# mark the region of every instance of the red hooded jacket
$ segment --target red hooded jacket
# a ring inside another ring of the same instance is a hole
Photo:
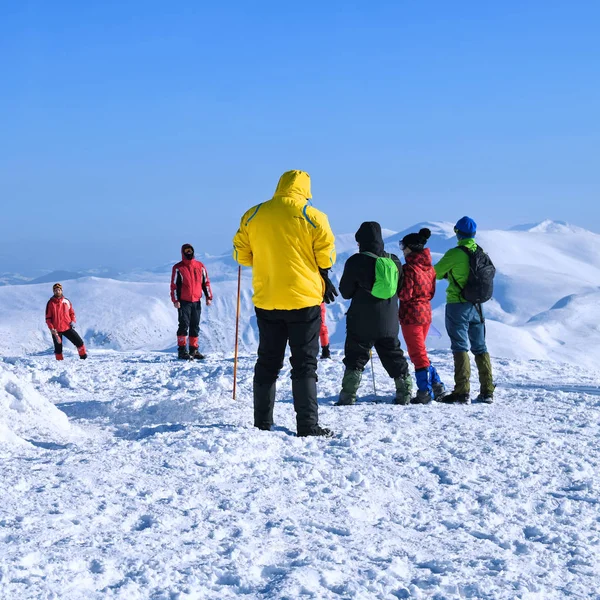
[[[46,311],[46,321],[49,329],[54,329],[59,332],[67,331],[71,328],[71,323],[76,321],[74,310],[70,301],[64,296],[58,297],[52,296],[47,304]]]
[[[432,316],[430,302],[435,295],[436,283],[436,274],[432,264],[430,250],[426,248],[418,252],[412,252],[406,256],[406,263],[404,267],[404,283],[399,295],[400,302],[399,315],[400,323],[404,325],[423,325],[431,323]]]
[[[183,260],[173,266],[171,282],[171,298],[172,302],[182,301],[197,302],[201,299],[203,291],[208,301],[213,299],[209,278],[207,271],[203,264],[194,258],[187,260],[182,251],[182,256]]]

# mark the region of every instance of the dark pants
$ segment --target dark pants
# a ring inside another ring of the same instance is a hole
[[[58,332],[59,342],[54,334],[52,337],[54,345],[55,354],[62,354],[63,351],[62,336],[64,336],[78,348],[82,347],[84,343],[77,331],[72,328],[62,332]]]
[[[349,333],[347,333],[345,345],[345,355],[343,362],[347,369],[363,371],[369,360],[372,347],[374,346],[384,368],[390,377],[394,378],[403,377],[408,374],[408,365],[400,344],[398,337],[387,337],[374,340],[366,340],[356,337]]]
[[[201,301],[196,302],[180,301],[180,307],[178,310],[178,325],[177,336],[187,336],[189,331],[189,336],[196,339],[199,335],[199,331],[201,311]]]
[[[306,433],[318,424],[318,405],[316,392],[317,370],[317,357],[319,350],[319,332],[321,325],[321,310],[319,305],[295,310],[267,310],[256,308],[256,312],[259,335],[258,359],[255,367],[254,386],[255,425],[271,425],[275,396],[274,392],[276,380],[283,365],[286,347],[289,341],[291,353],[290,361],[292,368],[291,372],[294,406],[297,416],[298,433]]]

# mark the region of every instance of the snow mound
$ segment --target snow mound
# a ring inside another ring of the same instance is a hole
[[[36,390],[33,384],[15,375],[0,363],[0,444],[21,445],[30,442],[36,445],[48,445],[48,442],[37,442],[31,438],[58,439],[62,441],[71,433],[71,426],[66,415],[53,405],[49,400]]]

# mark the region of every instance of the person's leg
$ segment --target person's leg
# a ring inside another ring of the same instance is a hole
[[[470,308],[473,306],[468,303],[454,303],[446,305],[446,329],[451,341],[451,349],[453,353],[454,365],[454,376],[455,384],[453,392],[444,398],[449,402],[460,401],[467,401],[470,390],[470,363],[468,354],[469,346],[469,338],[468,340]]]
[[[76,346],[80,359],[87,359],[87,354],[84,342],[81,337],[75,329],[72,328],[62,333],[68,340]]]
[[[186,359],[190,357],[187,349],[187,338],[191,317],[191,302],[180,301],[180,307],[178,310],[178,325],[177,336],[178,354],[179,358]]]
[[[469,329],[469,338],[472,352],[475,356],[476,367],[477,366],[480,389],[478,399],[482,401],[489,402],[493,401],[493,394],[495,387],[493,381],[493,376],[490,356],[487,350],[485,335],[485,328],[482,311],[481,315],[475,306],[474,306],[470,316]]]
[[[363,371],[369,359],[373,342],[368,340],[364,340],[347,333],[345,344],[345,356],[343,361],[346,368],[343,376],[341,390],[337,404],[338,406],[355,404],[356,400],[357,392],[359,388]]]
[[[296,310],[285,311],[291,354],[290,361],[292,368],[291,374],[294,405],[297,421],[297,431],[299,436],[312,435],[319,431],[318,418],[317,381],[317,359],[319,348],[319,331],[321,324],[321,312],[320,305]]]
[[[276,314],[282,311],[269,311],[255,308],[259,333],[258,359],[255,366],[253,386],[254,402],[254,426],[263,429],[270,429],[273,423],[273,413],[276,389],[276,381],[283,362],[287,340],[287,327],[284,321]]]
[[[409,371],[408,364],[400,345],[398,336],[382,338],[375,341],[375,348],[384,368],[390,377],[394,379],[396,393],[394,403],[406,405],[410,403],[412,392],[412,380]]]
[[[407,347],[407,351],[412,362],[416,370],[427,368],[430,364],[426,349],[425,340],[429,326],[425,326],[416,324],[418,325],[401,325],[402,333]]]
[[[52,334],[52,338],[54,346],[54,351],[56,360],[63,360],[63,350],[62,337],[57,331],[56,334]]]
[[[189,353],[191,358],[202,359],[205,357],[199,352],[199,338],[198,340],[200,326],[201,310],[201,302],[199,301],[191,304],[189,336]]]

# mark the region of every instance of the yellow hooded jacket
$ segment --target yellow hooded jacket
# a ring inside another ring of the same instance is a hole
[[[294,170],[281,175],[275,194],[272,199],[251,208],[243,216],[238,230],[233,241],[234,248],[233,257],[239,264],[253,268],[254,306],[266,310],[290,310],[316,306],[322,303],[325,286],[317,268],[328,269],[334,265],[336,258],[334,239],[326,214],[311,206],[310,177],[306,172]]]

